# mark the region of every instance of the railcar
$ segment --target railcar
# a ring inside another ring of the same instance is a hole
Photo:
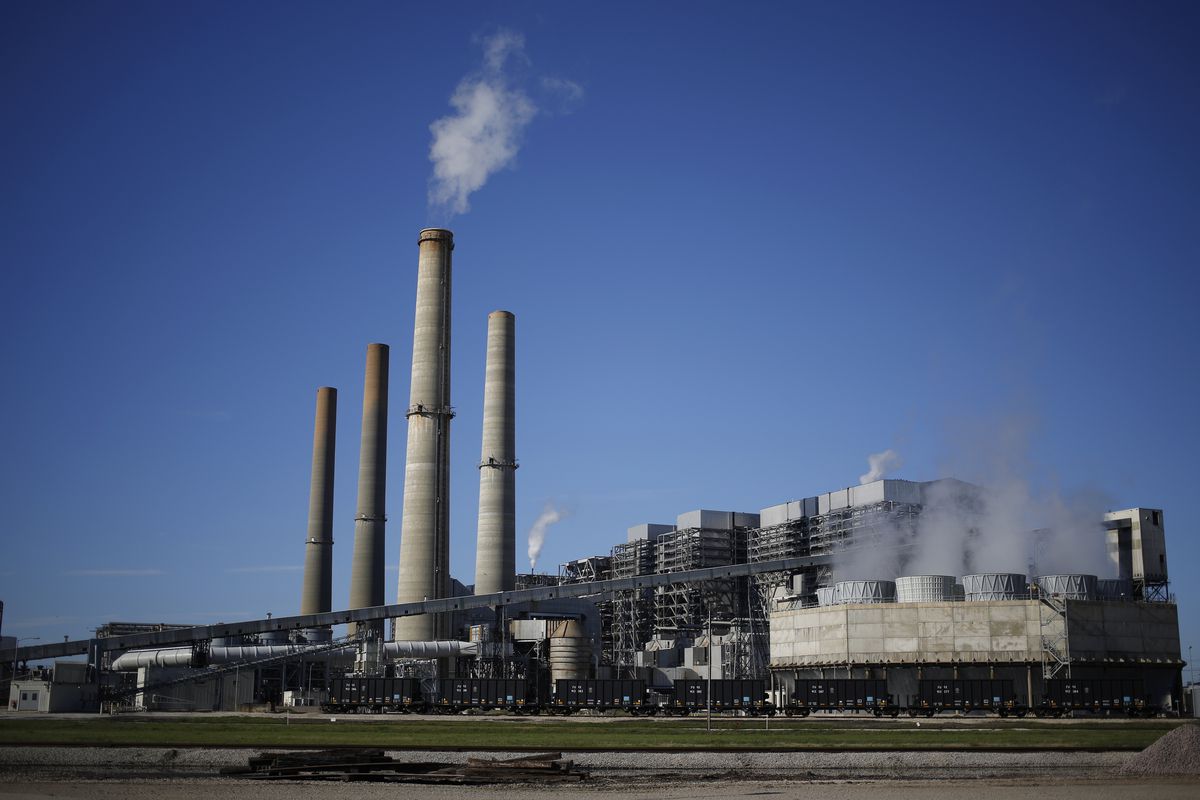
[[[924,715],[930,717],[947,710],[966,713],[981,711],[1006,716],[1013,714],[1024,716],[1028,709],[1019,703],[1014,690],[1012,680],[1002,679],[923,679],[918,682],[918,694],[907,708],[910,716]]]
[[[649,702],[644,680],[607,679],[560,679],[555,682],[554,695],[550,708],[554,713],[571,714],[581,710],[604,711],[617,709],[627,711],[632,714],[653,713],[654,709]]]
[[[871,713],[877,716],[889,715],[895,717],[901,710],[889,693],[886,680],[870,679],[812,679],[808,680],[797,680],[785,709],[785,715],[807,716],[814,711],[834,711],[864,713]]]
[[[774,707],[768,700],[765,681],[761,679],[718,679],[710,681],[701,679],[681,679],[674,682],[668,704],[664,709],[665,713],[686,715],[695,711],[708,710],[716,711],[741,710],[754,717],[760,714],[774,714]],[[711,683],[711,703],[709,693]]]
[[[1068,678],[1046,680],[1041,702],[1034,707],[1035,716],[1061,716],[1078,711],[1100,714],[1151,715],[1154,711],[1148,708],[1143,680],[1131,678],[1089,678],[1077,679]]]
[[[420,680],[412,678],[356,677],[335,677],[330,683],[328,701],[322,705],[322,711],[344,713],[375,713],[421,711],[426,707]]]

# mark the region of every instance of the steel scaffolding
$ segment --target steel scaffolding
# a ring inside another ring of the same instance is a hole
[[[653,634],[653,590],[648,588],[611,592],[607,639],[611,642],[608,662],[621,669],[632,669],[635,664],[637,654]],[[655,570],[655,540],[640,539],[615,546],[612,551],[611,568],[613,578],[629,578],[652,574]]]

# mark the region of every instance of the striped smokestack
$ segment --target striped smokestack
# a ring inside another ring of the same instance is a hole
[[[332,579],[333,512],[337,390],[331,387],[322,387],[317,390],[317,398],[314,428],[309,510],[302,595],[300,614],[305,615],[332,611],[331,585]]]
[[[445,597],[449,594],[449,424],[454,414],[450,402],[451,256],[454,247],[452,231],[442,229],[424,229],[419,236],[419,257],[410,401],[407,411],[408,433],[399,570],[398,603]],[[448,620],[442,615],[425,615],[396,619],[396,640],[430,640],[448,636]]]
[[[482,454],[480,465],[480,484],[475,587],[475,594],[487,594],[514,589],[515,583],[515,471],[517,467],[515,451],[515,317],[509,311],[494,311],[488,318],[484,397]]]
[[[364,385],[362,431],[357,506],[355,518],[355,535],[350,593],[350,608],[380,606],[384,604],[385,499],[389,350],[387,344],[369,344]],[[360,624],[372,630],[377,638],[382,638],[383,625],[381,620]],[[351,624],[350,634],[360,632],[359,626]]]

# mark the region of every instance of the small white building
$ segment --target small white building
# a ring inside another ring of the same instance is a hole
[[[79,662],[58,661],[52,669],[36,669],[26,676],[13,680],[10,685],[8,709],[14,711],[26,711],[52,713],[97,711],[99,707],[98,691],[96,685],[88,680],[88,666]]]

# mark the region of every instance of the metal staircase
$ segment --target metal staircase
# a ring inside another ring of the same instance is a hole
[[[1066,603],[1061,599],[1050,595],[1039,594],[1039,617],[1041,636],[1042,675],[1047,680],[1057,677],[1065,671],[1065,677],[1071,677],[1071,667],[1068,632],[1068,615]]]

